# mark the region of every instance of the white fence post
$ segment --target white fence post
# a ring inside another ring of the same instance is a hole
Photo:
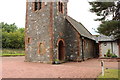
[[[101,63],[102,71],[102,76],[104,76],[104,61],[102,59]]]

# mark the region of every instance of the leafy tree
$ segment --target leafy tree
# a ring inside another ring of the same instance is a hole
[[[24,28],[19,28],[18,30],[19,32],[24,33]]]
[[[2,32],[2,48],[8,48],[7,43],[8,45],[8,41],[6,40],[10,40],[8,38],[8,33],[6,32]]]
[[[91,12],[95,12],[97,16],[101,17],[99,18],[97,18],[96,21],[98,20],[99,21],[105,20],[106,18],[110,13],[111,10],[111,14],[114,7],[115,6],[113,2],[97,2],[93,1],[95,2],[90,2],[90,5],[92,5],[92,8],[90,10]]]
[[[9,25],[9,24],[3,22],[1,23],[0,24],[2,27],[2,31],[5,32],[9,32],[7,33],[11,32],[15,32],[17,29],[17,25],[16,27],[15,23]]]
[[[97,29],[98,31],[97,32],[104,35],[109,36],[113,36],[117,39],[120,39],[120,0],[116,0],[113,2],[97,2],[97,0],[96,1],[90,2],[90,4],[92,7],[90,10],[91,12],[96,13],[97,17],[98,16],[100,17],[95,20],[97,21],[101,21],[101,23],[99,27]],[[112,19],[109,19],[109,16],[112,16]]]
[[[13,33],[8,33],[8,40],[9,38],[8,43],[8,47],[11,48],[18,48],[16,49],[20,48],[23,48],[24,42],[24,37],[23,39],[24,35],[19,32],[15,32]]]
[[[90,10],[91,12],[96,13],[97,17],[98,16],[100,17],[95,20],[102,21],[106,20],[107,17],[111,15],[112,15],[113,18],[111,19],[116,20],[120,20],[120,11],[119,13],[120,7],[120,1],[116,0],[118,1],[115,0],[114,2],[97,2],[97,0],[96,1],[90,2],[89,2],[92,7]]]
[[[2,43],[1,45],[2,41],[2,27],[0,25],[0,50],[2,47]]]
[[[24,28],[19,28],[14,24],[10,24],[10,25],[6,23],[4,24],[3,22],[1,23],[0,24],[2,27],[2,31],[3,29],[2,34],[2,47],[5,48],[14,48],[15,49],[24,48]]]
[[[98,33],[102,33],[107,36],[109,36],[113,35],[115,39],[116,39],[120,38],[120,21],[103,21],[101,25],[100,23],[100,27],[97,28],[98,32]]]

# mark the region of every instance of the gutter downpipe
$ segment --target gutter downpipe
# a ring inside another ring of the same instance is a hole
[[[83,50],[84,46],[84,37],[82,37],[82,59],[84,62],[84,48]]]

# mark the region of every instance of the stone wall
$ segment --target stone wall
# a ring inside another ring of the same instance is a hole
[[[66,46],[66,50],[67,56],[66,54],[66,59],[72,61],[76,61],[80,60],[80,35],[78,33],[68,21],[66,19],[66,24],[65,31],[66,29],[65,34],[65,38]]]
[[[39,62],[50,62],[50,57],[51,57],[50,53],[51,49],[50,51],[51,44],[50,41],[51,43],[51,38],[50,33],[51,35],[50,28],[50,9],[51,5],[50,3],[46,3],[48,4],[44,6],[41,10],[37,11],[33,11],[33,4],[32,2],[28,2],[27,5],[26,21],[26,31],[25,29],[26,33],[25,31],[26,35],[25,42],[26,46],[25,44],[26,49],[25,47],[26,51],[25,49],[26,53],[26,61]],[[44,50],[39,51],[39,50],[39,45],[41,45],[40,49],[41,48]],[[28,43],[28,38],[32,39],[31,40],[30,43]]]
[[[96,53],[95,48],[96,46],[95,41],[85,38],[84,37],[83,43],[83,47],[84,59],[92,58],[96,57],[97,53],[96,55],[95,51]],[[81,47],[82,47],[82,46],[81,45]]]

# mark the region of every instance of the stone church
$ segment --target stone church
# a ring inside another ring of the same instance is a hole
[[[56,60],[59,60],[60,62],[75,61],[83,61],[87,59],[96,57],[97,55],[95,50],[96,46],[96,41],[92,38],[92,34],[79,22],[78,22],[67,15],[67,2],[61,2],[63,1],[55,2],[40,2],[34,1],[36,2],[27,2],[26,7],[26,19],[25,38],[25,53],[26,53],[25,57],[25,61],[32,62],[52,63]]]

